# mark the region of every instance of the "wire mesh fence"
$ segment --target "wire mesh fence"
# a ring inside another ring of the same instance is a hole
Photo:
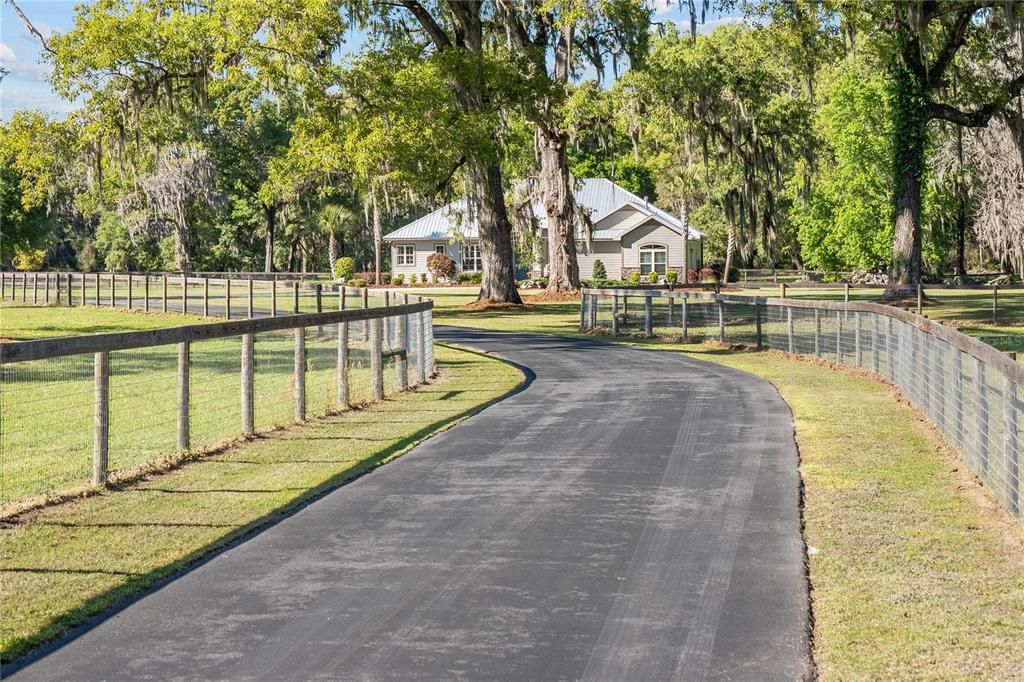
[[[342,310],[342,298],[346,308],[355,308],[397,304],[403,297],[392,291],[350,287],[329,283],[294,280],[264,279],[257,274],[244,278],[214,277],[196,277],[170,274],[50,272],[0,272],[0,298],[31,304],[105,307],[156,312],[175,312],[227,319],[239,319]]]
[[[1024,366],[982,341],[909,312],[879,304],[761,298],[679,291],[588,289],[583,292],[580,314],[580,328],[620,335],[662,336],[695,340],[711,339],[758,348],[768,348],[865,369],[880,375],[898,386],[940,431],[1011,516],[1024,523],[1021,465],[1024,416]]]
[[[0,343],[0,513],[23,507],[46,496],[67,494],[89,484],[102,485],[139,471],[169,456],[215,447],[237,437],[345,409],[424,382],[434,373],[431,301],[395,305],[195,325],[147,331]],[[364,292],[358,293],[359,303],[369,300]]]

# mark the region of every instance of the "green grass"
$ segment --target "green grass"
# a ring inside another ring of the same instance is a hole
[[[122,489],[47,508],[0,529],[0,597],[5,607],[0,623],[0,654],[7,661],[258,527],[270,523],[303,502],[405,452],[419,442],[514,389],[523,379],[517,370],[499,361],[472,353],[439,347],[436,356],[443,373],[439,381],[360,409],[314,420],[303,426],[280,430]]]
[[[199,316],[191,315],[131,312],[112,308],[48,306],[6,302],[0,303],[0,339],[19,341],[55,337],[153,329],[213,321]]]

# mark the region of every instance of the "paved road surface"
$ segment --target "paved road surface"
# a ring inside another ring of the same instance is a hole
[[[66,680],[119,679],[591,679],[614,680],[717,679],[800,679],[808,674],[807,597],[799,523],[797,460],[789,410],[769,384],[740,372],[671,354],[559,338],[441,328],[438,338],[496,352],[532,370],[536,376],[528,388],[171,582],[24,667],[11,679]]]

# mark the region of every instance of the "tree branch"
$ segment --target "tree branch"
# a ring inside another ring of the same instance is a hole
[[[446,177],[436,184],[436,192],[439,193],[446,189],[457,171],[461,167],[466,163],[467,159],[465,155],[462,155],[454,162]]]
[[[54,51],[49,45],[48,42],[41,33],[32,23],[18,5],[12,0],[7,0],[8,4],[13,7],[16,14],[20,17],[26,28],[30,33],[38,39],[44,50],[52,55],[56,55]]]
[[[934,85],[940,81],[958,51],[963,45],[966,39],[967,31],[975,14],[982,8],[990,7],[995,3],[988,1],[971,4],[962,8],[947,36],[946,42],[933,65],[927,71],[927,82]]]
[[[943,120],[966,127],[985,127],[992,117],[1006,103],[1001,97],[999,100],[991,101],[972,111],[966,112],[956,108],[949,104],[932,102],[928,103],[927,110],[929,119],[936,119]],[[1007,84],[1006,93],[1009,99],[1019,96],[1024,89],[1024,72]]]
[[[427,10],[423,6],[418,0],[401,0],[401,4],[413,14],[430,37],[438,50],[442,50],[451,46],[451,41],[448,35]]]

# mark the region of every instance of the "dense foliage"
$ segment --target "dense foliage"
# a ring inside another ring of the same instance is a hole
[[[657,22],[644,0],[403,0],[396,2],[321,0],[269,3],[258,0],[101,0],[77,7],[74,28],[43,43],[56,92],[85,104],[64,121],[21,110],[0,126],[0,262],[5,266],[129,270],[301,270],[342,271],[378,279],[391,268],[381,235],[459,196],[482,229],[483,297],[516,301],[513,272],[542,258],[550,264],[549,288],[568,291],[580,285],[573,234],[590,230],[589,218],[572,199],[573,178],[607,177],[662,206],[705,235],[705,257],[730,272],[735,266],[886,270],[899,285],[926,277],[963,278],[968,267],[1024,271],[1021,199],[1024,195],[1023,2],[757,0],[686,3],[745,15],[747,20],[702,33]],[[354,47],[348,43],[355,31],[366,37]],[[540,203],[544,216],[525,210]]]

